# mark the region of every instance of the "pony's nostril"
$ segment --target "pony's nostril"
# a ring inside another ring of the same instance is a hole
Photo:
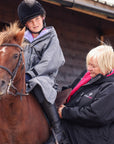
[[[6,82],[3,80],[1,80],[0,83],[0,87],[3,87],[4,86]]]
[[[2,80],[2,82],[1,86],[4,86],[5,85],[5,81]]]

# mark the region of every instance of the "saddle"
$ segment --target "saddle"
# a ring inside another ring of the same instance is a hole
[[[65,89],[61,91],[60,90],[57,94],[57,97],[55,101],[56,107],[58,108],[61,104],[65,104],[67,99],[69,95],[72,90],[72,88],[68,88],[66,89]]]

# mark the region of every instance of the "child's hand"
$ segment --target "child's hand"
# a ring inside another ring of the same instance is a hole
[[[25,74],[25,81],[28,82],[31,78],[32,77],[28,74]]]

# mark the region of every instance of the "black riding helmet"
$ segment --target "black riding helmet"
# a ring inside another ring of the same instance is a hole
[[[34,0],[23,0],[19,5],[17,11],[18,11],[18,15],[21,23],[23,25],[25,25],[26,22],[31,19],[39,15],[44,16],[46,16],[46,12],[42,6],[38,1]],[[44,23],[45,25],[45,22]]]

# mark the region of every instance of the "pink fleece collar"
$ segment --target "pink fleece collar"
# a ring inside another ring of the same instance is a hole
[[[71,92],[68,98],[67,97],[67,101],[68,103],[71,97],[79,88],[85,84],[91,79],[90,72],[87,72],[83,77],[81,80],[74,88]]]

